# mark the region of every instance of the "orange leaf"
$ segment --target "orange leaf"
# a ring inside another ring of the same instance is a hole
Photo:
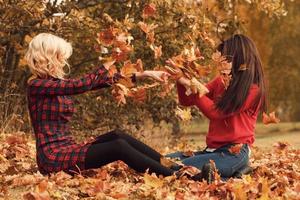
[[[230,153],[238,155],[236,154],[240,154],[241,149],[243,145],[244,144],[236,144],[232,146],[228,149]]]
[[[183,152],[183,156],[190,157],[194,156],[194,152],[190,150],[188,151]]]
[[[110,77],[114,77],[115,74],[119,72],[118,71],[115,65],[112,65],[108,70],[108,76]]]
[[[155,15],[156,11],[156,6],[152,3],[145,5],[145,8],[144,6],[142,17],[145,19],[149,17],[151,17]]]
[[[125,77],[130,77],[134,74],[132,73],[136,73],[137,71],[136,67],[135,69],[135,64],[131,63],[131,61],[126,61],[120,71],[121,75]]]
[[[104,61],[103,65],[105,69],[109,70],[112,65],[115,65],[113,64],[117,61],[111,58],[107,58],[105,62]]]
[[[112,28],[109,28],[103,31],[98,34],[98,38],[101,44],[106,45],[104,46],[109,46],[113,44],[114,38],[115,40],[116,29],[115,29],[111,27]]]
[[[275,116],[275,112],[274,111],[269,114],[269,115],[264,112],[263,115],[263,116],[262,120],[265,125],[272,123],[279,123],[280,121],[280,119]]]
[[[126,97],[128,94],[129,93],[129,89],[125,86],[119,83],[117,83],[113,85],[112,95],[114,96],[118,103],[118,105],[122,104],[126,104]]]
[[[144,88],[135,88],[131,90],[128,96],[132,98],[133,98],[133,100],[139,103],[145,102],[145,101],[147,97],[146,93],[146,89]]]
[[[155,59],[157,59],[161,57],[162,55],[162,46],[160,45],[159,47],[151,45],[150,48],[154,51],[155,57]]]

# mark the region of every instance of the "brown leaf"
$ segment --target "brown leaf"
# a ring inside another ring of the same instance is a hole
[[[236,144],[234,145],[233,145],[228,149],[230,153],[238,155],[236,154],[240,154],[241,149],[243,146],[243,144]]]
[[[98,39],[100,43],[106,46],[110,46],[112,45],[114,40],[115,40],[116,33],[116,29],[115,29],[111,27],[112,28],[109,28],[103,31],[98,34]]]
[[[136,65],[132,63],[130,62],[132,61],[126,61],[120,71],[121,75],[124,77],[130,77],[135,73],[137,72]]]
[[[146,5],[145,4],[145,8],[144,6],[142,17],[145,19],[149,17],[155,16],[156,12],[156,8],[155,4],[151,3]]]
[[[173,161],[169,158],[165,157],[161,157],[160,159],[160,163],[164,166],[170,168],[172,166],[177,165],[177,163]]]
[[[190,157],[194,156],[195,155],[193,151],[189,150],[188,151],[184,151],[183,154],[183,156]]]
[[[154,55],[155,59],[157,59],[161,57],[162,55],[162,46],[161,45],[158,47],[154,45],[151,45],[150,48],[154,51]]]
[[[264,112],[263,113],[263,118],[262,120],[265,125],[273,123],[279,123],[280,121],[280,119],[275,116],[275,112],[274,111],[269,114],[269,115]]]
[[[144,173],[144,179],[145,185],[149,186],[153,188],[157,188],[155,189],[162,187],[164,183],[164,181],[158,178],[155,174],[149,175],[148,173]]]
[[[279,150],[283,150],[287,149],[290,145],[289,143],[285,142],[277,142],[272,146]]]
[[[147,97],[146,89],[144,88],[134,88],[129,92],[128,96],[132,98],[133,98],[133,100],[139,103],[141,103],[145,102],[145,101]]]
[[[116,83],[118,84],[114,84],[113,87],[112,94],[116,100],[119,106],[121,104],[126,104],[126,95],[127,97],[129,93],[129,89],[127,87],[120,83]]]

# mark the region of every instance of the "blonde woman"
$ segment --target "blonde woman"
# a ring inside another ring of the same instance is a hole
[[[166,176],[173,175],[174,171],[161,165],[160,161],[161,155],[153,149],[125,133],[120,131],[113,131],[97,137],[94,142],[77,144],[70,134],[70,128],[68,123],[71,119],[74,112],[74,107],[71,95],[79,94],[109,86],[122,77],[118,73],[112,78],[108,78],[107,71],[104,67],[99,67],[95,72],[88,74],[79,79],[65,79],[66,74],[63,68],[67,65],[67,59],[72,55],[72,48],[70,44],[63,39],[54,35],[46,33],[41,33],[32,39],[26,54],[26,59],[33,76],[28,82],[28,103],[31,120],[36,139],[37,157],[37,161],[38,167],[41,173],[46,174],[63,170],[69,173],[80,170],[100,167],[108,163],[118,160],[122,160],[130,167],[139,172],[145,172],[149,167],[150,171]],[[144,71],[146,72],[134,74],[133,78],[149,77],[163,82],[163,77],[168,74],[161,71]]]

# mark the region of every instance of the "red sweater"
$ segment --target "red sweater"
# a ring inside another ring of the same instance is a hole
[[[179,101],[181,105],[185,106],[189,106],[196,105],[199,109],[210,121],[209,126],[209,130],[206,139],[207,147],[212,148],[217,148],[227,144],[234,143],[253,144],[254,140],[254,131],[259,109],[254,110],[253,106],[256,97],[259,91],[258,85],[253,84],[250,89],[248,96],[244,104],[238,111],[229,114],[225,114],[221,111],[215,108],[215,103],[218,97],[222,95],[224,91],[224,86],[222,82],[221,77],[217,77],[212,81],[205,86],[210,90],[208,94],[202,97],[195,95],[186,96],[185,93],[186,90],[184,86],[178,83],[177,85]]]

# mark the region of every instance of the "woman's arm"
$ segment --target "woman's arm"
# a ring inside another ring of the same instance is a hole
[[[198,94],[192,94],[188,96],[186,94],[186,88],[185,86],[189,87],[190,86],[190,82],[188,79],[184,78],[180,78],[177,82],[177,89],[179,101],[180,104],[184,106],[190,106],[195,105],[196,99],[200,97],[199,96]],[[205,95],[211,99],[214,97],[213,96],[214,91],[221,82],[222,81],[220,77],[217,77],[211,81],[207,84],[204,86],[210,91]]]
[[[29,81],[28,85],[29,89],[29,93],[32,95],[73,95],[83,93],[87,91],[102,88],[109,86],[119,79],[119,74],[117,74],[112,78],[108,77],[108,72],[105,68],[101,67],[93,73],[88,74],[81,78],[77,79],[56,80],[44,79],[34,79]]]
[[[250,88],[248,96],[245,101],[244,104],[237,112],[226,114],[221,111],[217,109],[215,104],[211,99],[206,96],[200,97],[202,98],[197,98],[195,104],[204,115],[211,120],[214,119],[223,119],[238,113],[242,112],[251,108],[252,108],[255,102],[257,96],[259,92],[259,88],[256,86],[254,86]]]

